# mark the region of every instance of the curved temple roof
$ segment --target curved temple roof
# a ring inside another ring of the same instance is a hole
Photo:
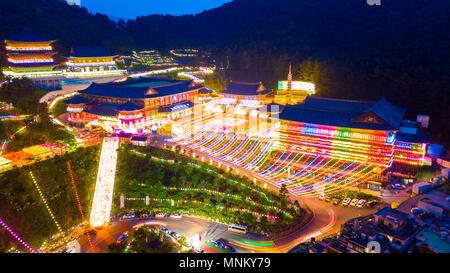
[[[183,81],[179,80],[153,79],[139,79],[137,80],[131,80],[123,82],[98,84],[93,82],[87,89],[78,91],[79,93],[88,95],[119,98],[138,99],[152,98],[164,96],[168,96],[201,88],[204,86],[194,86],[192,80]],[[137,83],[143,84],[143,87],[135,86],[131,86]],[[147,82],[148,86],[144,86]]]
[[[371,102],[344,100],[318,97],[307,97],[303,103],[293,106],[286,106],[279,116],[280,119],[305,123],[331,126],[353,128],[377,130],[396,130],[398,129],[406,111],[406,109],[394,105],[383,97],[376,102]],[[372,113],[384,121],[383,123],[361,122],[355,120],[368,113]]]
[[[16,34],[9,37],[4,40],[6,41],[25,42],[53,42],[54,40],[41,36],[33,32],[32,32],[27,28],[26,28],[21,32]]]

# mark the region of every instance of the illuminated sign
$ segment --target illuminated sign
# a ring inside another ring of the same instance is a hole
[[[292,81],[291,91],[292,90],[296,90],[305,91],[309,92],[310,95],[315,93],[315,86],[313,83],[298,81]],[[278,81],[278,90],[287,90],[288,88],[288,81]]]

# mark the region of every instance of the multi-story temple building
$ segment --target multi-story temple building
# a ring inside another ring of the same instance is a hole
[[[55,70],[55,67],[59,64],[55,63],[53,56],[57,53],[54,50],[52,44],[56,41],[51,39],[43,37],[34,33],[27,29],[24,29],[23,31],[5,39],[5,43],[9,66],[2,71],[5,75],[18,78],[25,77],[32,79],[33,83],[39,87],[46,89],[58,89],[60,85],[60,81],[62,77],[62,70]]]
[[[100,46],[73,46],[70,51],[70,54],[66,63],[67,67],[67,70],[65,74],[68,77],[87,77],[108,76],[121,75],[125,73],[125,70],[118,70],[114,59],[117,55],[109,52],[106,47]]]
[[[78,91],[79,94],[64,102],[68,105],[67,110],[69,112],[68,121],[71,123],[90,123],[99,125],[114,130],[118,129],[128,132],[140,132],[160,130],[163,127],[172,125],[173,121],[192,113],[192,108],[197,99],[199,90],[205,88],[201,85],[196,85],[193,81],[143,78],[139,79],[100,84],[92,83],[87,89]]]
[[[287,81],[279,81],[278,84],[278,90],[277,90],[274,98],[274,102],[282,105],[291,104],[291,105],[300,103],[308,96],[315,94],[315,85],[312,83],[300,81],[293,81],[292,78],[291,66],[290,64],[289,69],[288,77]]]

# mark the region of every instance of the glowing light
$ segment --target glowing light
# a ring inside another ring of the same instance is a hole
[[[58,229],[61,234],[63,232],[53,213],[50,208],[39,186],[32,172],[30,170],[30,175],[32,179],[33,183],[37,189],[40,197],[50,215]]]
[[[95,227],[104,225],[109,223],[114,186],[116,165],[117,161],[117,151],[119,144],[119,139],[116,137],[104,137],[99,165],[95,190],[91,211],[90,220],[91,225]]]
[[[33,253],[36,253],[36,251],[24,241],[10,228],[9,227],[6,223],[1,220],[3,219],[0,219],[0,225],[2,225],[12,236],[29,250]]]

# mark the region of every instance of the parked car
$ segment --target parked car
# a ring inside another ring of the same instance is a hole
[[[359,200],[359,201],[356,206],[359,208],[363,208],[365,206],[366,202],[366,200],[363,199]]]
[[[406,186],[402,184],[392,184],[391,187],[392,189],[397,190],[402,190],[406,188]]]
[[[322,192],[319,196],[319,200],[324,200],[325,198],[325,194],[323,193]]]
[[[411,209],[411,214],[415,215],[417,216],[422,214],[426,212],[426,211],[420,208],[416,207],[415,207]]]
[[[351,201],[349,205],[352,206],[356,206],[359,200],[358,199],[355,199],[351,200]]]
[[[350,204],[351,200],[350,198],[345,198],[342,203],[343,206],[346,206]]]
[[[182,215],[178,213],[170,215],[171,218],[177,219],[181,219],[182,217]]]
[[[162,227],[161,230],[162,231],[166,233],[170,232],[169,231],[166,227]]]
[[[123,242],[128,236],[128,232],[123,233],[119,238],[118,237],[117,243],[119,243],[119,244]]]
[[[156,213],[155,217],[158,218],[164,218],[166,214],[162,212],[158,212],[160,213]]]
[[[130,214],[127,214],[123,216],[122,215],[122,219],[131,219],[136,217],[137,216],[133,213],[128,213]]]
[[[181,239],[181,235],[176,232],[170,232],[170,235],[176,239],[176,240],[180,240]]]
[[[367,203],[367,207],[371,207],[370,208],[375,206],[378,202],[377,200],[372,200],[368,202]]]
[[[326,196],[325,200],[326,202],[330,202],[332,200],[331,196]]]
[[[339,204],[341,200],[337,198],[333,199],[333,204],[335,205],[339,205]]]

